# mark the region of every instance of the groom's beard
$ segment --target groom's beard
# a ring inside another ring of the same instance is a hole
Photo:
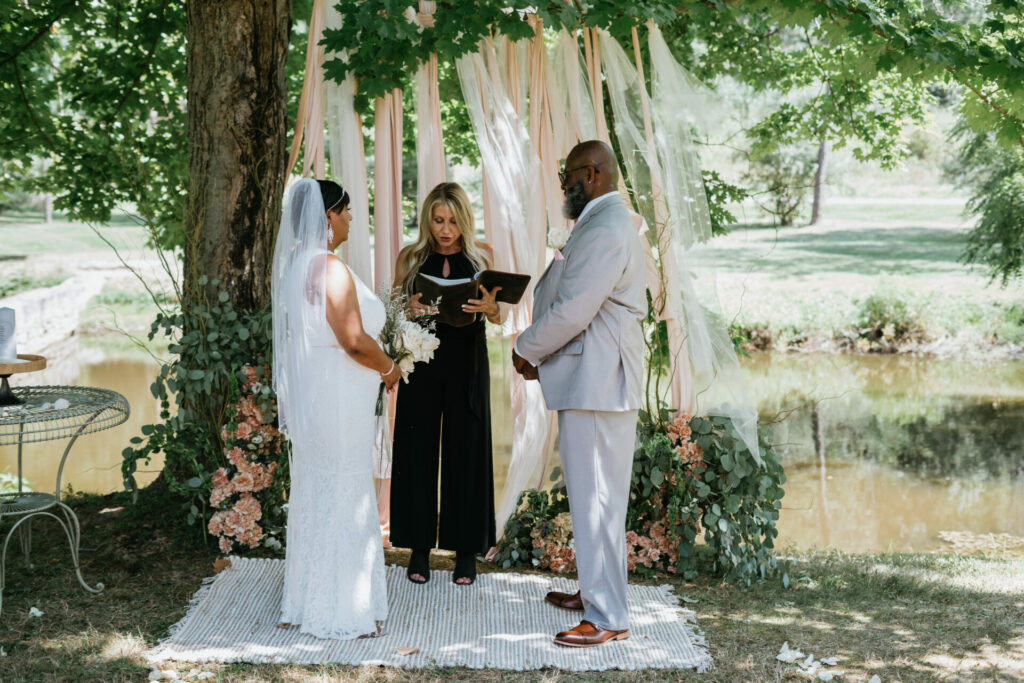
[[[565,217],[574,220],[579,218],[588,202],[582,182],[577,182],[565,190],[565,197],[562,209]]]

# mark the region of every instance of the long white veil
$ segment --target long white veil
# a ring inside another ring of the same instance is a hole
[[[314,375],[320,371],[310,357],[314,335],[326,325],[325,280],[327,249],[327,221],[319,184],[311,178],[302,178],[291,187],[284,208],[275,246],[272,277],[273,345],[273,385],[277,396],[280,430],[291,435],[312,433],[311,426],[302,421],[310,419],[307,411],[302,411],[299,402],[303,392],[316,385]]]

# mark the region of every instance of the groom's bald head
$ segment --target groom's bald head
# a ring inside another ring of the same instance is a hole
[[[617,164],[614,152],[608,144],[599,140],[589,140],[577,144],[571,151],[566,161],[566,171],[572,171],[578,169],[572,178],[567,179],[567,186],[578,181],[582,181],[588,199],[592,199],[603,194],[616,190],[618,183],[618,173]]]

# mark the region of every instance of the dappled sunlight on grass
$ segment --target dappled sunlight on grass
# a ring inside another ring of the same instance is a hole
[[[978,679],[1019,676],[1024,647],[1024,560],[912,554],[852,555],[835,552],[788,553],[793,588],[786,590],[777,579],[747,589],[704,578],[686,584],[677,578],[655,577],[641,583],[672,583],[682,608],[693,609],[716,663],[709,673],[664,672],[664,679],[709,682],[745,680],[778,681],[793,677],[795,666],[775,660],[783,641],[818,658],[839,657],[836,668],[848,672],[840,680],[861,681],[876,673],[884,680]],[[127,505],[123,499],[97,498],[74,504],[87,530],[87,570],[108,583],[108,590],[97,596],[87,596],[73,579],[54,540],[58,531],[41,527],[36,533],[38,571],[32,575],[12,566],[5,599],[0,643],[9,655],[0,659],[0,681],[42,681],[61,670],[64,680],[144,681],[149,671],[140,653],[167,635],[167,629],[184,615],[189,600],[203,577],[213,573],[214,550],[195,545],[187,536],[161,527],[158,510],[100,515],[99,510]],[[374,667],[208,664],[199,668],[217,673],[221,681],[405,681],[422,680],[493,681],[651,681],[650,671],[574,674],[558,671],[518,672],[458,669],[397,670]],[[434,569],[452,568],[449,553],[435,553],[431,560]],[[199,665],[170,661],[160,666],[184,673]],[[387,551],[387,561],[405,564],[407,550]],[[27,618],[29,605],[38,605],[46,614],[37,620]],[[495,569],[481,563],[482,572]]]

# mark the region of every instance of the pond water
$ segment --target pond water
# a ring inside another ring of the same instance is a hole
[[[1024,535],[1024,361],[1004,360],[980,363],[907,356],[800,354],[758,354],[743,360],[746,379],[783,455],[788,480],[779,527],[779,547],[834,547],[853,552],[932,550],[942,547],[941,532]],[[121,488],[120,453],[142,425],[156,420],[159,407],[148,391],[157,364],[140,353],[107,352],[75,343],[43,376],[18,378],[23,383],[69,383],[104,387],[121,392],[131,403],[132,416],[124,426],[80,438],[69,456],[63,479],[76,490],[106,493]],[[506,399],[509,376],[508,364],[492,362],[492,403],[496,492],[501,491],[511,451],[511,420]],[[52,489],[64,442],[25,445],[25,476],[37,490]],[[16,471],[16,449],[0,446],[0,473]],[[138,476],[140,486],[157,477],[161,462],[157,459]],[[508,340],[491,341],[493,360],[509,357]]]
[[[897,550],[924,551],[943,547],[941,532],[1024,535],[1024,360],[982,362],[914,356],[802,354],[759,354],[743,361],[749,389],[755,394],[763,421],[776,421],[773,440],[780,446],[788,479],[779,526],[781,545],[833,547],[854,552]]]

